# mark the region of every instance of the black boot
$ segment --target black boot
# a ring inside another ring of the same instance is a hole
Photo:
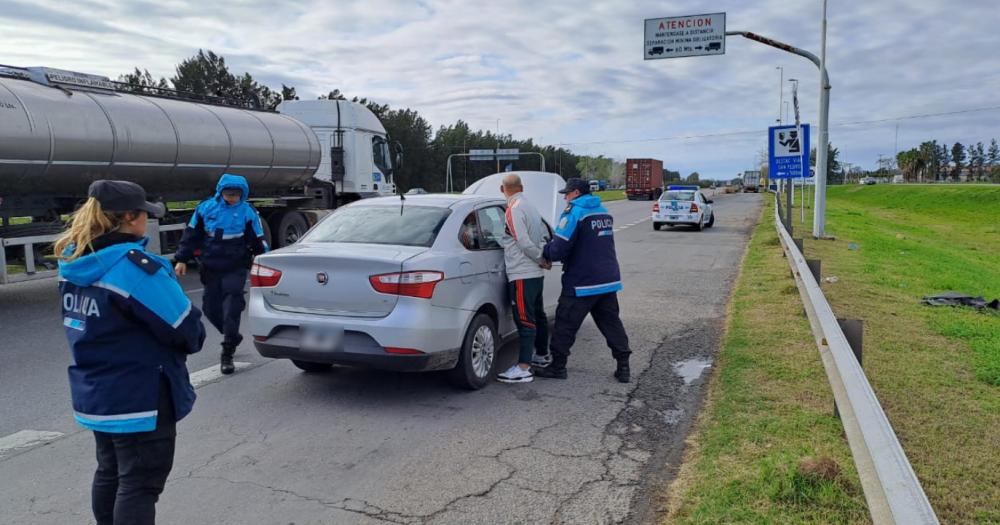
[[[567,379],[568,375],[566,367],[566,362],[565,358],[560,359],[554,356],[552,363],[545,367],[532,366],[532,372],[535,377],[558,379]]]
[[[227,375],[234,373],[235,369],[233,359],[236,349],[235,345],[227,344],[223,344],[220,362],[220,369],[222,374]]]
[[[627,359],[618,360],[617,367],[614,376],[622,383],[630,383],[630,372],[629,363]]]

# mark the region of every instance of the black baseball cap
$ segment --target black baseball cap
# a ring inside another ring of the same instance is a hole
[[[137,184],[129,181],[109,180],[97,180],[92,183],[88,190],[88,197],[93,197],[99,201],[103,210],[112,212],[145,211],[151,216],[159,219],[165,215],[165,206],[161,203],[148,202],[145,190]]]
[[[565,188],[559,191],[559,193],[566,194],[576,190],[580,191],[583,194],[590,194],[590,186],[588,182],[580,178],[574,177],[567,180]]]

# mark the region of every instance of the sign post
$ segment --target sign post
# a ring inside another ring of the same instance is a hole
[[[712,14],[646,19],[644,37],[644,59],[649,60],[656,59],[725,54],[726,13],[714,13]]]

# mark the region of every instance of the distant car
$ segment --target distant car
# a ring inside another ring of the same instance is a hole
[[[859,180],[859,183],[863,185],[873,185],[877,184],[877,180],[875,178],[871,177],[866,177]]]
[[[428,194],[428,192],[423,188],[412,188],[406,192],[406,195],[417,195]]]
[[[714,225],[714,212],[711,205],[714,201],[705,197],[699,190],[698,186],[669,186],[667,190],[653,206],[652,213],[653,230],[660,230],[662,226],[689,225],[701,230]]]
[[[479,389],[491,382],[501,343],[517,336],[508,295],[503,250],[498,240],[505,233],[505,201],[499,190],[501,174],[485,178],[465,192],[481,187],[485,193],[460,195],[419,195],[401,201],[397,196],[366,199],[341,207],[320,221],[295,244],[258,256],[252,266],[248,313],[255,349],[264,357],[290,359],[295,366],[307,372],[325,370],[336,364],[400,371],[449,370],[449,379],[460,388]],[[545,217],[547,229],[561,208],[557,191],[566,184],[557,174],[522,172],[526,195]],[[552,320],[560,291],[560,272],[550,270],[545,277],[544,307]]]

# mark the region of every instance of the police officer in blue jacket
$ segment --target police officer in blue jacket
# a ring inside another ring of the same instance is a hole
[[[584,319],[589,313],[606,340],[617,363],[614,375],[621,383],[630,382],[629,356],[630,352],[628,338],[620,318],[617,293],[622,287],[613,234],[613,218],[602,205],[599,197],[590,194],[589,183],[579,178],[570,178],[562,191],[568,204],[561,216],[552,240],[544,247],[543,257],[547,262],[563,261],[562,289],[550,342],[551,363],[548,367],[535,369],[534,374],[539,377],[563,379],[567,377],[566,363],[578,331]]]
[[[200,351],[205,335],[200,311],[190,303],[177,281],[169,261],[145,250],[147,215],[163,216],[164,206],[147,202],[144,190],[132,182],[100,180],[90,186],[86,203],[75,213],[68,228],[56,243],[56,253],[60,255],[60,292],[64,327],[74,359],[68,370],[75,418],[80,425],[94,431],[98,464],[92,487],[92,510],[99,525],[155,523],[155,504],[172,467],[176,435],[176,423],[191,411],[196,397],[188,376],[186,355]]]
[[[223,336],[220,368],[223,375],[235,372],[233,356],[243,338],[239,331],[241,315],[246,305],[244,290],[253,256],[268,251],[261,221],[257,212],[248,201],[249,185],[244,177],[225,173],[218,182],[215,195],[199,204],[186,229],[175,257],[175,270],[178,275],[186,275],[187,266],[195,257],[195,252],[200,249],[200,279],[204,286],[202,307],[207,318]]]

